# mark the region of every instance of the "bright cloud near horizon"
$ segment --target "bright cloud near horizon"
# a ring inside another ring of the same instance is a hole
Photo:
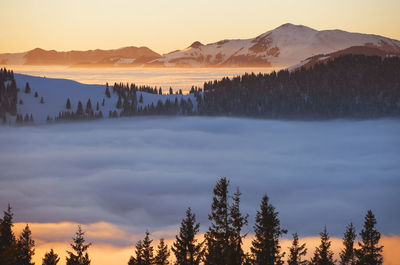
[[[73,0],[69,1],[53,0],[0,0],[0,21],[3,40],[0,44],[0,53],[13,52],[22,52],[36,48],[53,49],[63,51],[71,50],[106,49],[113,49],[126,46],[146,46],[160,54],[187,47],[196,39],[206,44],[224,39],[252,38],[285,23],[302,24],[319,30],[330,29],[339,29],[354,32],[377,34],[400,40],[400,18],[397,14],[400,10],[400,1],[396,0],[361,0],[347,1],[343,0],[331,1],[310,0],[304,1],[287,0],[281,1],[257,0],[245,1],[229,0],[209,1],[158,0],[148,1],[118,0],[114,1],[98,0]]]

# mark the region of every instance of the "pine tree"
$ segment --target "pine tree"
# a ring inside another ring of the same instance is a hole
[[[25,88],[24,93],[29,94],[31,91],[31,89],[28,82],[26,82],[26,84]]]
[[[354,246],[354,242],[356,237],[355,230],[355,229],[352,223],[350,223],[347,227],[346,231],[344,234],[343,242],[344,248],[341,252],[340,255],[340,264],[343,265],[354,265],[356,264],[356,260]]]
[[[280,253],[279,237],[288,232],[280,227],[280,221],[278,218],[278,212],[275,211],[275,207],[269,204],[269,199],[267,195],[264,195],[261,202],[260,209],[256,215],[256,223],[254,226],[255,238],[252,243],[251,251],[254,257],[254,265],[281,265],[285,262],[282,259],[285,253]]]
[[[199,265],[203,256],[204,252],[203,246],[204,242],[198,243],[195,237],[199,230],[200,224],[196,222],[196,215],[191,213],[191,208],[188,208],[186,212],[186,216],[181,222],[180,230],[173,245],[172,250],[175,255],[176,259],[175,265]]]
[[[359,242],[359,249],[356,250],[356,255],[358,259],[357,264],[362,265],[381,265],[383,262],[383,255],[382,257],[383,246],[378,246],[381,235],[375,228],[377,222],[375,217],[371,210],[368,211],[365,217],[364,227],[360,233],[361,238],[361,242]]]
[[[165,243],[163,238],[161,238],[157,249],[157,253],[154,259],[154,264],[157,265],[169,265],[169,261],[168,261],[170,254],[170,250],[169,252],[168,247]]]
[[[139,103],[143,103],[143,98],[142,93],[140,94]]]
[[[97,102],[96,105],[96,111],[99,111],[100,107],[99,106],[99,102]]]
[[[248,215],[247,213],[244,217],[240,211],[240,199],[241,193],[238,187],[233,197],[233,203],[230,208],[230,215],[232,222],[232,231],[230,241],[230,264],[235,265],[240,265],[244,262],[245,255],[242,248],[242,238],[245,237],[241,235],[241,231],[243,226],[247,225],[248,221],[247,222]]]
[[[46,253],[43,259],[42,264],[43,265],[57,265],[60,259],[56,253],[55,254],[52,248],[50,251],[51,252]]]
[[[111,96],[109,89],[109,87],[108,83],[106,83],[106,87],[105,94],[107,97],[108,98],[112,97]]]
[[[321,238],[321,242],[319,247],[317,247],[314,253],[314,257],[312,259],[311,264],[316,265],[333,265],[335,264],[333,258],[333,253],[330,248],[331,246],[331,242],[325,225],[323,232],[320,233]]]
[[[13,220],[13,214],[11,211],[12,208],[9,204],[7,211],[4,211],[4,215],[3,219],[0,219],[0,265],[14,265],[17,260],[17,246],[16,240],[14,234],[12,230],[13,223],[12,218]]]
[[[102,105],[104,108],[105,104],[105,99],[103,98]]]
[[[34,265],[33,261],[32,263],[32,258],[35,252],[34,248],[35,244],[34,240],[31,237],[31,230],[30,230],[28,225],[26,225],[26,226],[22,232],[17,243],[17,264],[20,265]]]
[[[305,243],[301,245],[299,243],[298,233],[294,233],[293,236],[293,240],[292,245],[289,249],[288,265],[306,265],[308,262],[306,260],[302,260],[302,257],[305,256],[307,252],[306,245]]]
[[[229,250],[231,230],[231,220],[229,217],[228,190],[229,182],[224,176],[217,183],[213,191],[214,195],[211,207],[211,214],[207,217],[211,221],[211,225],[205,235],[207,249],[204,263],[207,265],[224,265],[229,264]]]
[[[169,89],[169,94],[172,95],[173,95],[173,90],[171,86]]]
[[[67,110],[71,109],[71,103],[69,98],[68,97],[66,104],[66,109],[69,109]]]
[[[68,251],[67,252],[69,256],[66,259],[67,262],[66,265],[89,265],[91,261],[88,256],[87,249],[90,247],[91,243],[87,244],[85,244],[84,233],[82,230],[80,224],[76,233],[76,235],[74,239],[73,237],[73,242],[74,243],[70,244],[72,248],[75,253]]]
[[[34,96],[36,99],[38,97],[38,93],[39,92],[35,91]]]
[[[40,102],[42,104],[44,104],[44,99],[45,98],[41,97]]]

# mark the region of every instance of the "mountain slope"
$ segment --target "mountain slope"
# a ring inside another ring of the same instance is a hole
[[[162,56],[146,47],[136,47],[132,46],[113,50],[100,50],[76,51],[60,52],[53,50],[48,51],[38,48],[25,53],[9,54],[0,54],[0,64],[14,64],[37,65],[117,65],[125,65],[138,66]]]
[[[302,25],[285,24],[275,29],[267,32],[255,38],[249,39],[225,40],[210,44],[204,45],[199,42],[194,43],[186,49],[163,55],[164,56],[149,63],[147,65],[189,67],[247,67],[251,66],[278,67],[286,67],[297,63],[305,59],[315,55],[329,53],[347,48],[353,46],[364,46],[377,47],[387,52],[400,53],[400,41],[395,40],[376,35],[345,32],[340,30],[328,30],[318,31]]]

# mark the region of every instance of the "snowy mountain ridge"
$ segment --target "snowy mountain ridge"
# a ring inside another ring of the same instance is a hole
[[[319,31],[306,26],[287,23],[254,38],[246,39],[227,39],[205,45],[198,41],[184,49],[170,52],[162,56],[146,47],[128,47],[112,50],[98,50],[62,52],[42,50],[38,48],[25,53],[0,54],[0,64],[55,65],[102,66],[167,67],[279,67],[284,68],[298,63],[310,57],[334,52],[354,46],[363,46],[374,47],[390,53],[400,54],[400,41],[372,34],[353,33],[340,30],[323,30]]]
[[[353,46],[365,46],[376,47],[387,52],[400,53],[400,41],[376,35],[370,34],[352,33],[340,30],[324,30],[320,31],[301,25],[295,25],[288,23],[273,30],[268,31],[255,38],[249,39],[224,40],[214,43],[204,45],[199,42],[195,42],[186,49],[166,54],[159,58],[146,64],[170,67],[247,67],[255,66],[274,67],[288,67],[314,55],[329,53],[347,48]]]

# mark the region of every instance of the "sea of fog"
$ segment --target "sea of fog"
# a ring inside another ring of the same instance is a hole
[[[106,84],[104,83],[114,84],[114,82],[133,83],[140,85],[147,85],[161,87],[167,92],[170,86],[175,90],[181,89],[185,92],[188,92],[192,86],[202,87],[204,82],[222,78],[223,77],[231,77],[248,73],[268,73],[274,70],[279,70],[274,68],[146,68],[136,67],[84,68],[60,66],[41,66],[11,65],[6,67],[13,70],[18,73],[51,78],[60,78],[71,79],[82,83],[91,84]]]
[[[192,207],[204,232],[207,228],[213,187],[220,176],[225,176],[230,179],[232,193],[238,185],[242,192],[241,210],[250,215],[250,224],[245,230],[250,230],[262,196],[266,193],[277,209],[283,226],[291,233],[298,232],[303,236],[316,235],[326,225],[331,235],[341,236],[347,224],[352,221],[360,231],[366,211],[371,208],[378,219],[378,229],[385,234],[400,233],[399,219],[400,183],[400,120],[387,119],[359,121],[351,120],[315,121],[311,122],[281,121],[227,118],[178,117],[140,117],[77,123],[19,127],[0,127],[0,207],[5,210],[8,202],[12,204],[17,222],[54,222],[69,221],[83,223],[91,223],[101,221],[121,226],[135,233],[172,229],[177,229],[187,207]]]

